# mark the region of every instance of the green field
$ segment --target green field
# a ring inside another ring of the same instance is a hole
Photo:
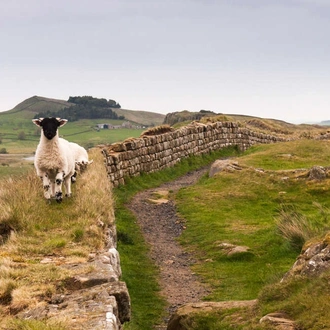
[[[80,120],[76,122],[69,122],[59,130],[60,137],[63,137],[71,142],[75,142],[87,148],[89,148],[101,144],[109,144],[123,140],[129,137],[138,137],[142,133],[143,129],[127,129],[123,128],[119,129],[106,129],[96,130],[95,127],[97,123],[111,123],[115,125],[121,125],[123,121],[119,121],[98,119],[96,120]],[[21,119],[12,120],[8,119],[0,122],[0,137],[1,141],[0,145],[0,149],[5,148],[7,152],[11,154],[24,153],[32,153],[36,149],[40,136],[40,129],[33,124],[31,120]]]
[[[8,118],[0,122],[0,178],[6,176],[13,174],[15,175],[24,173],[33,167],[33,162],[30,158],[36,150],[40,137],[40,129],[33,124],[31,120],[17,118],[13,119]],[[75,122],[69,122],[59,130],[61,136],[71,142],[75,142],[88,149],[98,145],[109,144],[121,141],[131,137],[139,137],[143,130],[141,129],[130,129],[126,128],[114,129],[106,129],[96,130],[94,126],[98,123],[111,123],[115,125],[120,125],[123,121],[116,121],[98,119],[96,120],[82,120]]]
[[[78,143],[86,148],[90,148],[100,144],[110,144],[116,142],[122,141],[130,137],[138,137],[147,127],[162,124],[165,115],[151,112],[120,109],[114,109],[114,111],[118,110],[118,116],[125,116],[125,120],[115,120],[99,118],[97,119],[83,119],[68,123],[60,129],[60,135],[69,141]],[[32,154],[35,150],[39,140],[41,130],[32,123],[32,119],[39,113],[46,110],[52,112],[55,118],[58,111],[73,104],[65,101],[38,96],[34,96],[20,103],[10,111],[0,112],[0,154],[8,153],[11,154]],[[95,129],[98,124],[109,123],[116,126],[121,125],[124,121],[128,121],[134,126],[144,128],[138,129],[133,128],[131,129],[123,128],[111,130],[103,129],[99,130]],[[0,159],[1,164],[4,159]]]

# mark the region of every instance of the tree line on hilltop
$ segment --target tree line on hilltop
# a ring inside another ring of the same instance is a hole
[[[59,117],[68,119],[70,121],[76,121],[80,119],[91,119],[102,118],[123,120],[126,118],[123,116],[118,116],[111,108],[121,108],[120,104],[115,101],[111,99],[107,100],[103,98],[95,98],[91,96],[69,96],[68,102],[74,104],[64,108],[56,112],[56,116]],[[55,116],[53,112],[49,110],[46,110],[35,115],[34,118],[42,118]]]

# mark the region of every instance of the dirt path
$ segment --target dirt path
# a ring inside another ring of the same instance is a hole
[[[207,289],[199,282],[197,277],[191,271],[190,266],[194,261],[191,255],[182,250],[181,246],[177,243],[176,239],[181,233],[184,227],[181,219],[177,216],[174,202],[167,199],[167,193],[193,184],[208,170],[206,168],[189,173],[177,180],[164,184],[157,188],[144,191],[135,196],[128,207],[134,213],[141,228],[145,239],[151,248],[151,257],[160,269],[160,279],[161,293],[167,300],[169,305],[168,312],[168,316],[162,325],[157,327],[157,329],[166,329],[166,324],[171,314],[180,306],[189,302],[197,302],[208,293]]]

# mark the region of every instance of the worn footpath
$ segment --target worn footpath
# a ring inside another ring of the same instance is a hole
[[[144,236],[145,240],[150,246],[150,256],[154,261],[160,270],[160,281],[161,293],[168,302],[168,317],[164,320],[164,324],[156,328],[161,329],[166,329],[166,324],[169,318],[177,308],[187,303],[200,301],[203,296],[207,295],[208,291],[207,289],[192,272],[190,266],[194,263],[194,259],[190,254],[183,250],[177,241],[177,239],[184,229],[184,221],[177,216],[174,202],[168,199],[168,193],[177,191],[181,188],[194,184],[208,170],[205,168],[189,173],[174,181],[162,185],[157,188],[147,190],[137,194],[127,207],[134,213]]]

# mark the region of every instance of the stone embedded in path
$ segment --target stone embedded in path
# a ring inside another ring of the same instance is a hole
[[[253,308],[256,304],[258,300],[248,300],[246,301],[231,301],[213,302],[209,302],[189,303],[179,307],[177,311],[173,314],[167,326],[167,330],[188,330],[187,324],[189,324],[189,319],[198,313],[213,312],[228,310],[235,308]]]
[[[217,246],[228,256],[231,256],[242,253],[250,252],[250,248],[246,246],[238,246],[228,243],[221,243]]]
[[[272,328],[274,327],[279,330],[294,330],[296,329],[294,321],[291,320],[287,318],[287,316],[283,313],[271,313],[266,315],[260,319],[260,323],[264,324],[268,324],[272,326]]]
[[[309,173],[309,177],[307,177],[311,180],[322,180],[326,178],[326,169],[324,167],[320,166],[314,166],[310,169]]]
[[[165,204],[169,202],[168,195],[169,195],[169,191],[167,190],[157,190],[154,192],[155,198],[149,198],[148,201],[154,204],[158,204],[157,205],[161,204]]]
[[[209,177],[212,177],[218,173],[222,171],[228,171],[232,172],[237,170],[241,170],[243,168],[239,166],[237,161],[229,160],[228,159],[226,160],[218,159],[220,160],[217,160],[212,164],[210,169],[209,172]]]

